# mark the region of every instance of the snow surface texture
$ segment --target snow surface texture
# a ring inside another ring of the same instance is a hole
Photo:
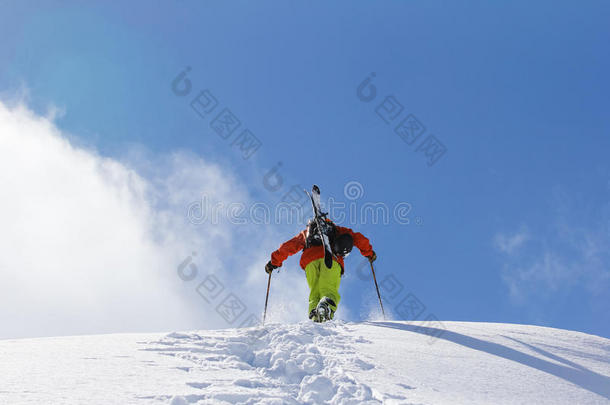
[[[335,321],[325,324],[272,324],[262,327],[166,334],[125,334],[9,340],[0,341],[0,404],[7,404],[147,404],[216,404],[220,403],[265,404],[376,404],[610,404],[610,340],[582,333],[541,327],[505,324],[445,322],[447,329],[437,340],[429,336],[432,331],[416,322],[382,322],[348,323]]]

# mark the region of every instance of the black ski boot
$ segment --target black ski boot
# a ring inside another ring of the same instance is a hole
[[[316,308],[313,312],[315,311],[314,322],[325,322],[331,320],[334,316],[334,311],[331,306],[336,308],[336,305],[333,300],[327,297],[323,297],[318,304]]]
[[[318,318],[316,308],[315,308],[313,309],[312,309],[309,315],[309,319],[310,319],[314,322],[320,322]]]

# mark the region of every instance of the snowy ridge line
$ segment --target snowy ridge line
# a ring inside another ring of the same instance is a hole
[[[493,405],[534,404],[539,405],[578,404],[610,404],[610,339],[579,332],[528,325],[443,321],[448,330],[430,346],[426,323],[414,321],[376,321],[357,323],[336,321],[320,324],[305,321],[297,324],[271,324],[261,327],[185,332],[93,335],[28,339],[0,340],[0,404],[36,405],[43,404],[124,404],[128,405],[161,404],[268,404],[401,404],[452,405],[456,404]]]
[[[382,404],[382,396],[375,392],[367,385],[357,380],[350,371],[360,371],[372,369],[374,365],[361,358],[353,347],[352,343],[371,343],[360,336],[355,338],[349,334],[352,330],[342,320],[326,324],[304,322],[293,325],[268,325],[264,327],[247,328],[240,335],[203,337],[196,333],[171,333],[158,341],[149,343],[140,350],[155,351],[162,355],[176,357],[192,362],[193,366],[208,371],[214,370],[223,376],[219,384],[191,382],[186,384],[192,387],[200,387],[206,391],[200,395],[168,395],[155,398],[161,400],[167,400],[173,405],[227,402],[249,404],[292,404],[315,403],[344,404]],[[226,372],[233,375],[232,386],[227,387]],[[251,378],[252,370],[256,372],[257,378]],[[240,371],[249,372],[242,377]]]

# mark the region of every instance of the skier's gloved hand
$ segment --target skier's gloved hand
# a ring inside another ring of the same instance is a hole
[[[371,263],[375,261],[377,258],[376,253],[373,251],[371,255],[368,256],[368,258]]]
[[[266,273],[271,274],[274,269],[278,268],[278,266],[273,265],[270,260],[265,266],[265,269]]]

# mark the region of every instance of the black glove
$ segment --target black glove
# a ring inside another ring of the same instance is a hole
[[[371,263],[375,261],[377,258],[376,253],[373,251],[371,255],[367,256],[369,260]]]
[[[278,266],[273,265],[270,260],[265,266],[265,269],[266,273],[271,274],[274,269],[278,268]]]

